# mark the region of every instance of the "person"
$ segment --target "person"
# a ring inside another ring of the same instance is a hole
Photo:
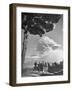
[[[47,71],[50,72],[50,67],[51,67],[49,63],[47,65],[48,68]]]
[[[43,71],[43,65],[44,64],[40,63],[40,70]]]
[[[40,71],[40,61],[38,64],[38,71]]]
[[[37,70],[37,62],[35,62],[34,65],[34,69],[32,70]]]
[[[37,66],[37,62],[35,62],[34,64],[35,68]]]

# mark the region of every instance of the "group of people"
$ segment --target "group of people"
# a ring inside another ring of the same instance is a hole
[[[46,63],[42,62],[38,62],[40,63],[35,62],[34,65],[34,66],[33,70],[42,71],[43,71],[44,67],[47,67],[47,63],[45,62]]]
[[[34,64],[33,70],[36,71],[42,71],[51,72],[60,71],[58,70],[63,69],[63,62],[60,62],[60,64],[55,63],[57,62],[52,63],[52,65],[49,64],[51,63],[45,62],[38,62],[40,63],[36,62]]]

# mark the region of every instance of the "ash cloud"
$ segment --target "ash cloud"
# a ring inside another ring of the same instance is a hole
[[[54,40],[46,36],[43,36],[39,41],[38,45],[37,46],[37,50],[39,53],[39,58],[40,56],[39,61],[42,60],[40,61],[45,61],[51,63],[55,62],[60,63],[61,60],[62,62],[63,58],[63,50],[61,49],[61,45],[56,43]]]
[[[56,43],[54,40],[46,36],[42,36],[44,37],[40,37],[42,38],[40,39],[38,44],[36,48],[37,53],[38,54],[29,56],[26,58],[31,58],[28,60],[33,62],[36,61],[40,62],[43,61],[51,63],[49,64],[56,62],[56,63],[60,63],[60,61],[63,61],[63,50],[61,49],[61,45]]]
[[[46,36],[43,36],[39,41],[38,45],[37,46],[37,51],[41,53],[42,53],[47,50],[50,51],[51,50],[55,50],[60,48],[61,46],[62,45],[58,44],[52,39]]]

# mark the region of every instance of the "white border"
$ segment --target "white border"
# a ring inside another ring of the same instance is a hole
[[[16,35],[17,33],[16,37],[17,35],[16,39],[17,38],[16,42],[17,40],[17,44],[16,48],[17,46],[16,51],[16,83],[27,83],[42,82],[49,82],[53,81],[51,82],[56,81],[62,81],[66,80],[64,81],[68,80],[68,11],[67,10],[59,9],[51,9],[37,8],[32,8],[28,7],[30,8],[26,7],[17,7],[16,10],[16,21],[17,19],[16,23],[17,21],[16,28]],[[61,76],[48,76],[42,77],[44,76],[40,77],[23,77],[25,78],[21,77],[21,12],[25,12],[40,13],[45,13],[50,14],[48,13],[53,14],[63,14],[63,49],[64,63],[64,74]]]

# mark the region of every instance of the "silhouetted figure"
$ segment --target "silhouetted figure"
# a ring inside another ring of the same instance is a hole
[[[40,71],[40,63],[39,61],[38,67],[38,71]]]
[[[34,69],[32,70],[38,70],[38,66],[36,61],[34,64]]]
[[[57,66],[57,63],[55,61],[54,66]]]
[[[48,73],[50,70],[50,64],[48,62]]]
[[[43,65],[44,64],[40,63],[40,71],[43,71]]]
[[[43,71],[43,64],[39,62],[38,67],[38,71]]]
[[[35,68],[37,66],[37,62],[35,62],[34,64]]]

